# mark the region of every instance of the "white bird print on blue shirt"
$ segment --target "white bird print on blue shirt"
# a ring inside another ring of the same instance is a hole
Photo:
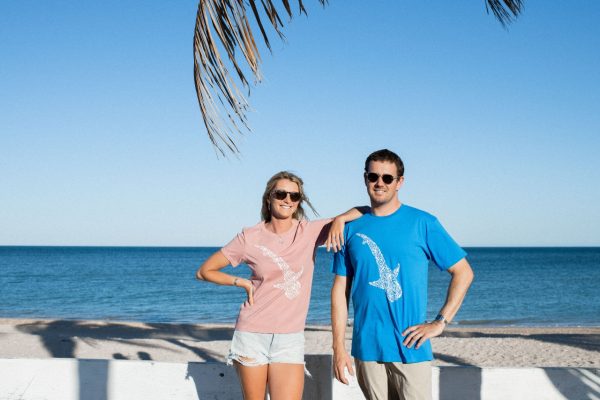
[[[255,247],[259,248],[264,255],[272,259],[275,264],[280,268],[283,274],[283,280],[273,285],[275,287],[283,290],[285,295],[288,299],[292,299],[296,297],[300,294],[301,284],[298,280],[303,275],[303,266],[299,272],[294,272],[285,261],[285,260],[266,247],[259,245],[255,245]]]
[[[369,282],[369,284],[375,287],[383,289],[386,293],[388,301],[393,302],[400,298],[402,295],[402,289],[398,281],[398,276],[400,268],[400,264],[392,271],[386,262],[379,248],[376,243],[372,241],[369,237],[360,233],[356,234],[363,239],[363,243],[368,245],[373,255],[378,266],[379,274],[379,278],[377,281]]]

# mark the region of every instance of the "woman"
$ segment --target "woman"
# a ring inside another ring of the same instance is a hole
[[[297,176],[284,170],[273,176],[268,182],[262,198],[261,222],[254,226],[243,230],[231,242],[209,257],[196,273],[196,278],[218,284],[238,286],[246,290],[248,299],[241,307],[231,345],[228,364],[235,364],[241,383],[245,400],[264,400],[268,384],[270,399],[275,400],[301,399],[304,385],[304,328],[309,304],[316,248],[325,243],[332,219],[308,221],[304,217],[303,202],[314,210],[303,190],[303,181]],[[328,250],[331,245],[336,250],[341,244],[341,234],[344,223],[362,215],[358,210],[352,209],[334,219],[336,236],[327,240]],[[244,279],[221,272],[222,268],[230,264],[235,267],[242,262],[248,264],[252,271],[251,279]]]

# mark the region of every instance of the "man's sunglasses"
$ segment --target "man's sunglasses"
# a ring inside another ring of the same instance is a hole
[[[289,193],[290,197],[291,202],[297,202],[301,200],[302,196],[302,194],[298,192],[290,192],[282,190],[273,190],[271,194],[274,199],[281,200],[287,199],[286,198]]]
[[[398,177],[395,177],[389,174],[385,174],[381,175],[374,173],[366,173],[365,171],[365,176],[368,181],[372,183],[374,183],[378,181],[379,177],[381,177],[382,181],[387,185],[391,184],[395,179],[398,179]]]

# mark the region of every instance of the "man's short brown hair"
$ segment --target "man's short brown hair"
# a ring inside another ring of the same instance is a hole
[[[383,161],[390,162],[395,164],[397,169],[398,177],[404,176],[404,166],[402,161],[400,157],[395,153],[387,149],[383,149],[374,152],[370,154],[367,158],[365,162],[365,172],[368,172],[368,166],[371,161]]]

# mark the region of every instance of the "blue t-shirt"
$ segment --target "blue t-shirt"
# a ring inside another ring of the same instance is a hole
[[[430,259],[442,270],[449,268],[466,256],[465,252],[449,235],[433,215],[403,204],[397,211],[390,215],[381,217],[367,214],[345,226],[345,245],[335,255],[332,269],[335,274],[345,276],[353,280],[351,294],[354,310],[354,324],[352,346],[352,355],[363,361],[398,362],[411,363],[432,360],[433,356],[430,341],[424,342],[418,350],[404,346],[402,333],[407,327],[425,322],[427,305],[428,265]]]

